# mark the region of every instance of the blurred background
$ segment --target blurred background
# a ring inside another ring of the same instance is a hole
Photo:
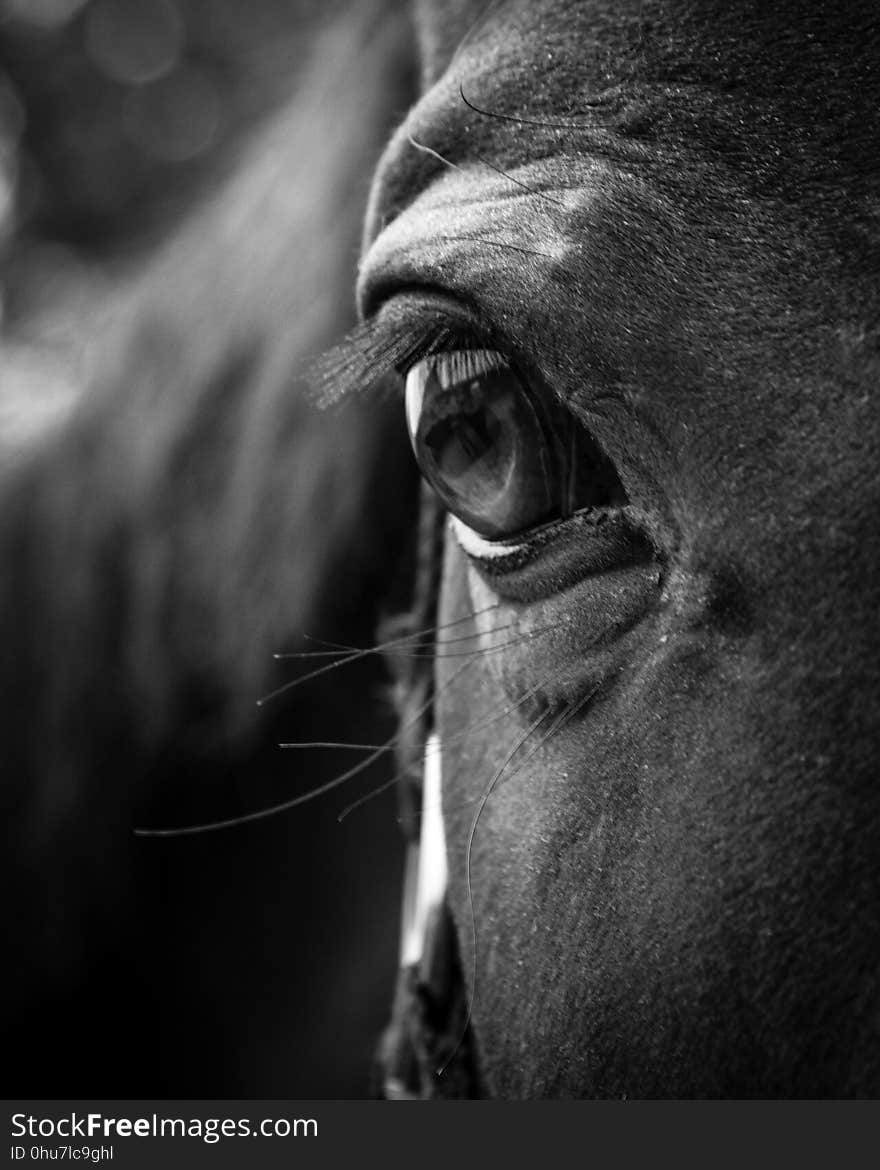
[[[314,664],[272,656],[319,648],[309,637],[368,646],[382,617],[409,605],[416,489],[398,405],[365,400],[321,412],[311,403],[302,370],[354,322],[353,286],[370,178],[384,141],[412,99],[410,32],[403,5],[384,0],[0,0],[0,605],[4,920],[8,951],[2,1017],[6,1097],[358,1097],[369,1093],[371,1059],[394,987],[402,847],[393,790],[376,797],[339,825],[339,810],[394,774],[390,756],[329,795],[278,816],[206,835],[136,839],[133,826],[182,826],[246,814],[292,798],[338,775],[360,757],[349,752],[278,750],[284,740],[380,742],[395,731],[391,678],[373,655],[255,705]]]

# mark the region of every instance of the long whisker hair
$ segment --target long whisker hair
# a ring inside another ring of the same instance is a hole
[[[549,260],[556,260],[555,256],[550,253],[499,240],[485,234],[480,235],[464,233],[457,233],[453,236],[433,236],[434,241],[454,243],[461,241],[477,242],[484,246],[492,247],[505,251],[525,255],[533,256]]]
[[[137,828],[133,830],[134,835],[141,837],[175,837],[199,834],[229,828],[262,820],[307,803],[332,791],[362,772],[389,750],[393,749],[408,727],[417,723],[433,705],[433,694],[427,701],[419,706],[408,721],[400,726],[396,733],[357,764],[323,784],[317,786],[297,796],[276,804],[233,817],[195,825],[163,829]],[[474,659],[470,659],[451,675],[447,682],[450,686],[463,672],[473,665]]]
[[[546,711],[537,716],[521,735],[482,793],[470,827],[466,849],[466,892],[470,918],[472,950],[471,961],[471,993],[467,1003],[466,1014],[456,1044],[436,1072],[436,1076],[442,1076],[464,1042],[472,1017],[477,992],[478,950],[477,926],[472,883],[472,860],[473,846],[479,821],[490,797],[499,785],[503,777],[508,780],[519,774],[529,761],[590,702],[595,698],[602,686],[601,680],[579,700],[567,706],[553,721],[545,733],[509,774],[507,769],[520,750],[548,716]]]
[[[308,651],[277,654],[272,657],[281,660],[336,656],[361,652],[365,650],[378,653],[391,653],[381,646],[375,647],[360,647],[329,641],[308,635],[302,635],[306,639],[329,648],[324,651]],[[412,643],[412,649],[427,649],[437,645],[445,645],[472,640],[482,635],[481,630],[470,634],[462,635],[452,638],[438,639]],[[496,633],[502,630],[513,628],[513,622],[497,627],[489,632]],[[435,627],[439,631],[445,627]]]
[[[350,654],[298,677],[278,687],[257,701],[257,706],[261,706],[299,686],[344,665],[372,655],[383,654],[396,647],[401,646],[434,633],[437,629],[455,626],[471,620],[479,614],[470,614],[449,623],[444,627],[432,626],[370,647],[352,651]],[[486,612],[498,606],[493,605],[478,613]]]
[[[390,649],[380,651],[386,657],[396,659],[432,660],[478,656],[482,657],[502,649],[518,645],[554,627],[543,627],[538,629],[525,632],[515,637],[502,642],[467,650],[454,651],[443,653],[431,649],[429,643],[416,643],[415,651]],[[448,644],[485,637],[514,627],[510,624],[479,632],[464,638],[438,641],[435,646],[442,647]],[[341,666],[362,657],[367,653],[376,653],[380,652],[371,650],[351,654],[332,664]],[[306,681],[322,671],[316,671],[300,681]],[[320,656],[324,656],[322,652],[317,652]]]
[[[159,829],[141,827],[133,830],[135,835],[141,837],[175,837],[200,834],[255,822],[290,810],[327,794],[361,773],[384,755],[397,749],[403,740],[406,731],[417,724],[433,707],[436,696],[433,692],[398,728],[394,735],[382,744],[366,744],[362,745],[316,741],[310,744],[289,743],[278,746],[289,749],[310,746],[323,746],[367,751],[368,755],[355,765],[324,783],[287,800],[251,812],[200,824]],[[548,625],[497,646],[478,649],[465,654],[467,661],[454,670],[441,689],[452,686],[466,669],[488,653],[539,635],[550,630]],[[405,776],[409,769],[404,769],[364,798],[345,809],[338,819],[342,820],[353,809],[372,797],[390,788]],[[399,637],[380,647],[357,651],[343,660],[332,663],[330,667],[343,665],[368,653],[384,652],[387,647],[407,640]],[[483,609],[434,629],[449,628],[475,618]],[[325,667],[311,673],[306,678],[321,674],[329,668]],[[422,630],[409,637],[423,637],[426,631]],[[442,655],[439,657],[452,657],[457,655]]]
[[[565,204],[553,195],[534,187],[512,175],[482,155],[474,155],[476,161],[512,184],[522,189],[529,194],[561,208],[565,210]],[[407,139],[412,147],[422,153],[434,158],[449,169],[458,170],[463,170],[462,166],[426,144],[419,142],[410,134]]]
[[[505,700],[490,709],[487,716],[467,725],[455,734],[445,737],[444,742],[433,751],[426,743],[423,754],[423,761],[431,754],[435,754],[450,744],[464,742],[527,703],[549,680],[542,680],[531,688],[515,703]],[[406,776],[408,769],[403,769],[382,784],[351,803],[340,812],[337,819],[339,823],[357,809],[398,783]],[[421,816],[421,809],[414,815]],[[443,689],[450,683],[448,679]]]
[[[477,935],[476,918],[471,891],[471,862],[473,842],[481,815],[496,785],[507,767],[532,734],[537,730],[546,717],[546,712],[541,712],[521,734],[499,767],[495,772],[482,794],[470,828],[466,849],[466,880],[470,915],[473,950],[472,959],[472,984],[465,1017],[457,1042],[443,1063],[436,1071],[436,1076],[441,1076],[457,1054],[463,1043],[469,1027],[472,1016],[472,1009],[476,991],[476,957]]]

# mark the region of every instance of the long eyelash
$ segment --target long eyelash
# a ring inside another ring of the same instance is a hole
[[[463,349],[436,356],[432,364],[441,388],[447,389],[495,371],[509,368],[510,362],[504,355],[492,350],[482,349]]]
[[[401,373],[424,358],[444,350],[485,347],[485,341],[464,335],[460,327],[454,327],[436,312],[427,311],[422,319],[414,320],[412,312],[398,314],[390,304],[379,318],[371,318],[356,327],[338,344],[317,358],[306,372],[306,380],[319,406],[333,405],[354,392],[370,390],[394,372]]]

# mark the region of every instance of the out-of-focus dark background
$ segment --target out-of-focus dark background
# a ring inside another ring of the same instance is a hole
[[[246,813],[290,798],[334,777],[360,757],[345,752],[281,752],[280,740],[380,741],[395,731],[389,674],[379,659],[367,656],[257,708],[256,700],[314,664],[274,661],[273,653],[317,649],[307,636],[366,646],[381,616],[408,603],[415,481],[395,404],[363,402],[322,414],[309,400],[301,369],[353,323],[352,287],[371,172],[386,137],[411,100],[409,32],[403,5],[377,0],[0,0],[0,601],[3,859],[6,988],[0,1001],[7,1097],[353,1097],[368,1093],[371,1059],[394,983],[401,850],[393,791],[378,797],[338,825],[338,811],[394,773],[389,757],[327,797],[279,816],[215,833],[164,839],[133,837],[131,827],[185,825]]]

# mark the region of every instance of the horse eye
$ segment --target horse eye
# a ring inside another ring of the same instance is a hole
[[[578,421],[549,395],[534,394],[500,352],[474,349],[440,353],[421,360],[406,375],[405,407],[410,438],[421,472],[453,514],[487,539],[507,539],[585,508],[626,504],[626,496],[610,463]]]

